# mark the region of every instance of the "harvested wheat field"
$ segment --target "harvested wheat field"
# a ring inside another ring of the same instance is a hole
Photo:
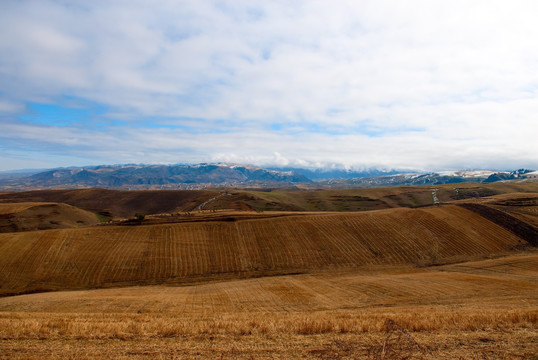
[[[525,244],[524,240],[502,227],[471,211],[458,206],[451,205],[437,208],[417,209],[394,209],[355,213],[300,215],[234,221],[233,217],[220,221],[198,221],[185,223],[139,226],[108,226],[0,234],[0,294],[16,294],[43,291],[158,284],[182,284],[210,280],[309,272],[313,270],[411,264],[421,266],[473,259],[509,251]]]
[[[502,195],[477,201],[414,209],[400,208],[358,212],[263,212],[224,211],[150,218],[140,222],[116,222],[107,225],[0,234],[0,358],[167,359],[534,359],[538,351],[538,254],[535,245],[534,193],[510,195]]]
[[[363,271],[323,271],[310,274],[279,276],[217,282],[190,286],[145,286],[110,289],[57,292],[4,298],[0,300],[0,324],[3,353],[14,358],[149,358],[212,358],[267,359],[272,358],[369,359],[449,359],[468,358],[507,359],[531,359],[537,351],[536,326],[538,318],[537,288],[538,253],[529,253],[488,260],[430,268],[396,267],[390,269]]]

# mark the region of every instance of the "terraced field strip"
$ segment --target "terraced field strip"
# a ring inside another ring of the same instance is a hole
[[[512,233],[475,213],[457,206],[445,206],[420,210],[394,209],[360,213],[311,214],[236,221],[215,221],[139,226],[111,226],[19,233],[0,234],[0,281],[2,294],[48,290],[71,289],[135,285],[191,283],[202,280],[240,278],[273,274],[302,273],[322,269],[332,269],[374,265],[417,264],[424,260],[434,263],[453,258],[461,260],[504,252],[525,242]]]

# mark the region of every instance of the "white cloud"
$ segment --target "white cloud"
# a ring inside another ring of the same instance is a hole
[[[143,148],[136,156],[142,162],[174,162],[178,156],[192,162],[213,159],[264,163],[307,164],[341,163],[346,165],[425,168],[510,167],[517,162],[538,167],[537,123],[535,118],[538,108],[538,48],[534,44],[538,34],[538,3],[532,1],[359,1],[234,2],[192,1],[94,1],[87,3],[42,0],[0,3],[0,33],[9,35],[0,38],[0,111],[5,137],[47,145],[48,151],[55,146],[93,163],[105,148],[112,162],[130,161],[133,146]],[[66,95],[100,104],[108,108],[99,121],[118,120],[132,122],[133,126],[89,126],[83,135],[80,128],[44,128],[18,122],[16,115],[25,112],[20,104],[30,102],[63,103]],[[157,123],[191,127],[180,129],[154,129]],[[272,124],[291,124],[278,130]]]
[[[4,113],[10,114],[14,114],[22,112],[24,110],[24,106],[21,104],[16,102],[4,100],[0,100],[0,114],[6,114]]]

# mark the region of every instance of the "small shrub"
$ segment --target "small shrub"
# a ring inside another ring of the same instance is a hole
[[[135,213],[135,219],[138,221],[143,221],[145,219],[145,215],[141,213]]]

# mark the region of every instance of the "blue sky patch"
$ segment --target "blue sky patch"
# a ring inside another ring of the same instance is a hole
[[[19,116],[20,119],[26,122],[48,126],[71,126],[75,123],[82,122],[89,120],[89,116],[90,112],[86,109],[74,108],[66,108],[59,105],[50,104],[31,103],[27,105],[31,112]]]

